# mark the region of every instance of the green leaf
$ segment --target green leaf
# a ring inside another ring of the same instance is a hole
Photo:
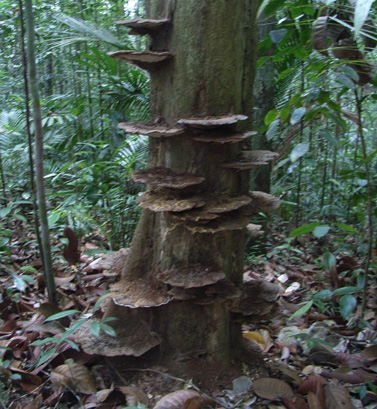
[[[319,131],[320,135],[324,137],[332,146],[337,146],[339,145],[338,140],[334,137],[333,137],[331,133],[328,129],[324,128],[320,128]]]
[[[278,130],[280,122],[281,121],[277,119],[270,124],[266,133],[266,137],[268,141],[272,140],[275,135],[277,130]]]
[[[356,298],[351,295],[345,295],[340,298],[339,303],[339,311],[345,321],[357,306],[357,302]]]
[[[335,295],[340,295],[353,294],[359,292],[360,292],[361,288],[353,286],[347,286],[349,287],[344,287],[334,290],[333,293]]]
[[[102,322],[100,322],[100,328],[106,333],[111,336],[116,337],[117,335],[115,329],[109,325],[105,324]]]
[[[299,107],[301,108],[296,108],[293,112],[290,119],[290,124],[293,125],[299,123],[306,111],[306,108],[304,107]]]
[[[266,125],[270,125],[278,116],[278,111],[274,109],[274,110],[269,111],[266,115],[264,121]]]
[[[108,291],[104,291],[106,292],[100,296],[96,302],[93,308],[93,313],[95,313],[98,309],[100,305],[108,295],[110,291],[111,290],[106,290]]]
[[[355,83],[347,76],[343,74],[338,73],[336,76],[336,80],[341,84],[347,88],[352,89],[356,88],[355,87]]]
[[[52,315],[47,318],[46,318],[45,322],[57,320],[65,317],[71,315],[78,313],[80,313],[80,311],[78,310],[66,310]]]
[[[330,228],[329,226],[317,226],[313,231],[314,236],[318,239],[319,239],[324,236],[329,232]]]
[[[10,207],[6,207],[1,209],[0,210],[0,218],[6,217],[12,210],[12,208]]]
[[[354,13],[354,24],[355,34],[358,36],[362,27],[364,24],[374,0],[357,0]]]
[[[271,32],[269,34],[271,39],[275,44],[278,44],[286,35],[288,31],[287,29],[283,28],[281,29],[269,31]]]
[[[53,348],[40,355],[36,365],[36,367],[38,367],[40,366],[51,359],[56,352],[56,348]]]
[[[333,291],[329,290],[323,290],[313,295],[313,299],[323,299],[327,300],[331,299],[333,295]]]
[[[336,222],[335,225],[341,229],[348,232],[359,234],[359,231],[352,227],[352,226],[345,224]]]
[[[324,255],[324,265],[326,269],[326,270],[330,270],[335,266],[336,262],[336,260],[334,254],[330,252],[326,252]]]
[[[321,226],[321,223],[308,223],[310,224],[306,224],[295,229],[290,233],[288,237],[293,238],[299,237],[307,233],[311,232],[317,227]]]
[[[300,143],[294,147],[290,155],[290,159],[292,163],[293,163],[303,156],[308,152],[310,145],[309,143]]]
[[[97,339],[99,338],[100,333],[101,329],[100,322],[96,320],[90,323],[90,330],[93,336]]]
[[[271,56],[266,56],[258,58],[257,65],[257,69],[261,68],[267,61],[271,59]]]
[[[297,317],[304,315],[307,311],[309,311],[313,304],[313,300],[311,300],[307,303],[293,314],[289,317],[289,321],[290,320]]]

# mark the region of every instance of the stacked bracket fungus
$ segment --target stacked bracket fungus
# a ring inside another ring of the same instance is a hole
[[[177,33],[184,20],[186,30],[194,24],[186,24],[187,8],[196,10],[188,0],[173,2],[148,1],[148,15],[161,18],[123,20],[116,23],[130,28],[133,35],[150,35],[150,51],[138,51],[122,50],[109,53],[112,57],[126,61],[150,72],[151,78],[151,123],[121,122],[118,126],[128,134],[145,135],[149,137],[150,154],[147,169],[134,171],[133,181],[147,185],[147,190],[139,196],[138,203],[142,210],[129,253],[125,260],[120,281],[111,286],[111,291],[101,307],[105,317],[118,317],[116,321],[110,323],[118,333],[116,339],[102,332],[97,340],[90,332],[88,322],[79,332],[78,338],[85,352],[111,356],[122,355],[140,356],[157,346],[164,356],[203,350],[213,359],[229,359],[231,341],[230,336],[241,339],[239,316],[256,319],[272,312],[275,308],[279,290],[276,286],[263,282],[243,283],[242,278],[245,234],[247,230],[258,232],[260,226],[251,226],[248,219],[257,213],[273,210],[278,206],[278,199],[261,192],[248,192],[249,168],[266,165],[278,155],[268,151],[243,151],[242,147],[256,133],[250,130],[250,119],[244,113],[253,110],[245,99],[250,89],[239,90],[240,81],[234,82],[233,72],[224,71],[231,81],[227,87],[223,87],[223,80],[214,83],[212,77],[222,73],[225,65],[217,66],[209,74],[208,84],[204,81],[203,66],[208,70],[213,61],[223,57],[223,50],[227,48],[233,59],[229,65],[243,71],[246,64],[238,64],[248,37],[239,25],[229,30],[238,30],[237,36],[227,35],[221,39],[211,36],[201,39],[208,42],[202,52],[188,43],[184,43]],[[237,15],[243,16],[242,10],[251,11],[240,2],[231,0],[224,7],[238,8]],[[196,52],[203,61],[197,62],[189,53]],[[208,5],[216,8],[216,13],[206,13],[205,19],[217,15],[217,5]],[[167,3],[175,10],[158,8]],[[240,78],[250,78],[245,70]],[[165,17],[169,15],[176,23]]]

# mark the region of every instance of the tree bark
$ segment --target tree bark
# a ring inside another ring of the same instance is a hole
[[[239,209],[221,215],[219,223],[224,229],[205,232],[193,231],[177,221],[177,212],[143,209],[130,252],[125,262],[121,281],[113,287],[112,300],[105,316],[129,317],[119,319],[119,335],[124,329],[125,324],[135,318],[136,310],[140,310],[140,319],[160,341],[159,351],[165,359],[178,362],[177,356],[199,355],[209,361],[230,362],[232,351],[238,347],[242,340],[240,323],[235,322],[229,309],[227,297],[220,297],[218,287],[212,297],[210,285],[204,284],[186,291],[186,296],[195,291],[194,299],[184,300],[169,296],[170,285],[161,279],[161,273],[174,269],[186,269],[199,270],[204,267],[224,274],[227,285],[236,290],[242,285],[245,233],[243,213]],[[152,35],[150,47],[151,51],[169,51],[173,56],[167,63],[151,70],[151,119],[155,123],[176,129],[181,119],[245,115],[249,119],[238,122],[235,127],[208,131],[217,136],[220,131],[227,136],[251,129],[252,103],[252,88],[255,72],[256,46],[256,31],[255,18],[258,2],[254,0],[151,0],[146,3],[148,19],[170,19],[166,28]],[[204,198],[237,198],[247,196],[249,188],[249,171],[239,171],[223,167],[223,164],[236,161],[241,150],[241,143],[209,143],[196,140],[193,130],[185,128],[183,134],[169,138],[150,138],[148,168],[159,167],[168,168],[178,174],[191,174],[204,178],[203,182],[178,192],[171,189],[170,194],[179,198],[197,196]],[[87,342],[93,352],[99,349],[92,340]],[[161,302],[149,302],[150,298],[161,296]],[[138,349],[133,355],[142,354]],[[121,313],[119,305],[126,309]],[[156,344],[153,336],[150,344]],[[197,295],[201,291],[202,299]]]

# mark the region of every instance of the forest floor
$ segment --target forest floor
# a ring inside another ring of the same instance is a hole
[[[148,354],[142,359],[117,357],[109,358],[87,354],[82,351],[75,335],[78,326],[90,317],[98,299],[119,276],[123,253],[107,253],[100,259],[103,243],[90,237],[80,243],[81,259],[77,266],[70,266],[62,256],[62,243],[56,240],[55,247],[54,268],[59,304],[59,308],[48,302],[41,260],[35,258],[35,249],[24,244],[25,237],[21,231],[13,239],[9,254],[3,253],[0,263],[0,407],[13,409],[64,408],[124,408],[129,407],[167,409],[196,409],[207,406],[222,408],[321,409],[377,408],[377,361],[376,272],[370,273],[368,290],[365,295],[357,285],[364,263],[356,254],[345,253],[337,257],[335,265],[327,271],[320,262],[316,247],[302,243],[288,244],[277,236],[276,243],[286,243],[270,248],[267,255],[250,257],[245,268],[245,280],[263,279],[281,286],[280,311],[271,320],[243,325],[243,335],[246,343],[261,356],[263,365],[234,362],[233,367],[225,370],[215,363],[211,365],[195,360],[190,361],[192,377],[175,377],[164,365],[149,365]],[[106,321],[92,328],[92,332],[111,331]],[[366,307],[362,318],[361,312],[364,295]]]

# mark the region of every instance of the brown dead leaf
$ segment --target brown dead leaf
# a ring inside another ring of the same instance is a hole
[[[214,403],[212,399],[206,396],[201,396],[198,392],[191,390],[179,390],[171,393],[165,396],[158,401],[153,409],[182,409],[183,407],[186,409],[197,409],[202,406],[206,406]],[[199,399],[201,400],[199,403]]]
[[[318,389],[318,385],[324,386],[323,385],[327,384],[327,382],[323,377],[315,375],[311,375],[307,379],[303,381],[297,390],[297,393],[302,394],[306,394],[309,392],[314,392]]]
[[[291,388],[288,384],[283,381],[273,378],[260,378],[253,382],[253,388],[255,393],[260,397],[271,400],[277,400],[283,397],[287,398],[289,400],[293,398],[293,392]]]
[[[67,260],[70,265],[74,265],[80,261],[80,252],[78,248],[78,240],[74,232],[70,227],[65,227],[63,236],[68,239],[68,244],[64,250],[63,253],[64,258]]]
[[[309,409],[307,404],[304,398],[300,396],[295,395],[292,399],[292,400],[287,399],[286,397],[282,397],[281,399],[285,406],[289,409]]]
[[[339,385],[331,384],[327,384],[324,389],[325,393],[325,404],[326,409],[356,409],[352,403],[351,398],[347,390],[343,386]]]
[[[139,402],[146,406],[148,406],[148,398],[146,394],[140,389],[136,387],[132,386],[127,386],[129,387],[118,387],[118,390],[123,393],[123,394],[126,398],[127,406],[130,406],[137,407]]]
[[[76,392],[85,394],[89,394],[96,393],[95,381],[90,372],[85,366],[75,363],[70,364],[65,364],[61,365],[54,369],[51,373],[51,381],[56,387],[64,386]]]
[[[309,392],[307,398],[309,409],[324,409],[324,408],[316,394],[313,392]]]
[[[351,371],[347,373],[343,373],[334,371],[332,372],[322,371],[321,374],[322,376],[339,380],[339,381],[348,383],[353,384],[357,384],[366,382],[368,380],[372,382],[377,381],[377,375],[373,374],[361,369]]]

